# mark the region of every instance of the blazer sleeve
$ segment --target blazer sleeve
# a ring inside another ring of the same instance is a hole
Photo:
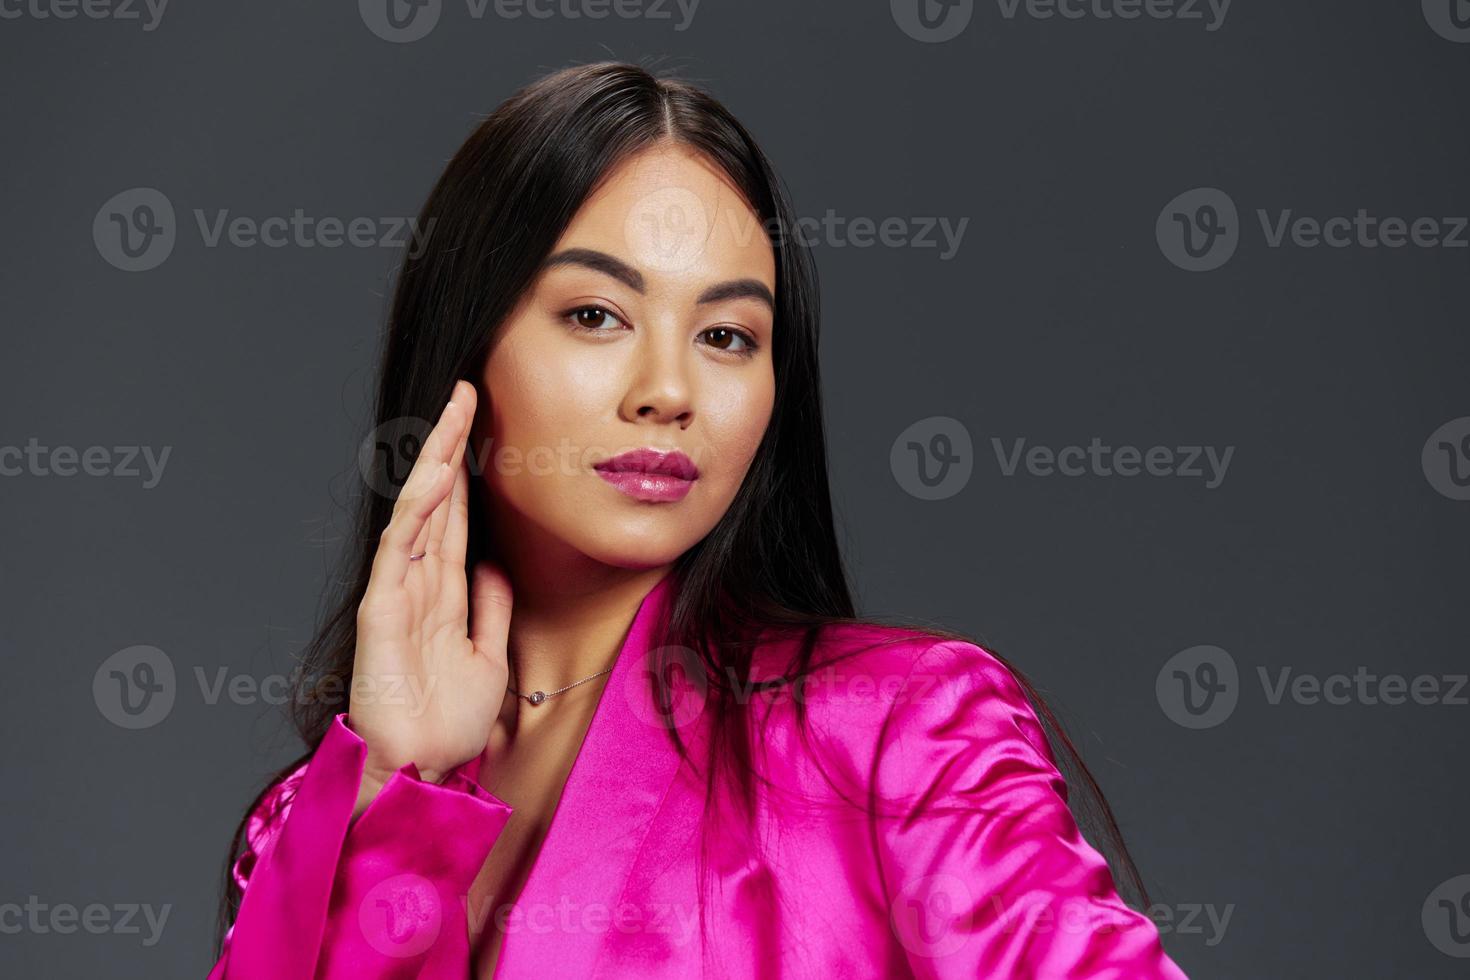
[[[244,890],[238,912],[208,980],[336,980],[340,978],[468,978],[470,969],[467,922],[468,890],[511,813],[512,808],[457,771],[438,784],[422,781],[412,763],[395,773],[356,821],[352,821],[366,756],[366,743],[350,729],[346,713],[337,715],[309,762],[277,785],[248,818],[245,851],[234,864],[234,877]]]
[[[1164,952],[1155,924],[1122,901],[1104,858],[1084,840],[1066,803],[1066,788],[1037,718],[1013,674],[998,659],[974,644],[944,639],[918,657],[890,707],[875,748],[873,780],[878,858],[889,901],[890,924],[916,977],[1161,978],[1179,980],[1186,975]]]

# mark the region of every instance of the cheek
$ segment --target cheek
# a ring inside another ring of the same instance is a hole
[[[484,372],[485,390],[489,396],[494,446],[516,449],[523,458],[532,453],[570,453],[574,460],[586,455],[588,435],[595,422],[606,414],[615,383],[614,373],[569,349],[538,349],[510,338],[493,353]]]
[[[725,493],[732,495],[743,478],[762,440],[771,415],[774,395],[774,380],[768,371],[742,379],[740,383],[720,386],[706,399],[705,414],[709,462]]]

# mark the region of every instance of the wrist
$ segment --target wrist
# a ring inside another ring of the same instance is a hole
[[[379,772],[369,768],[365,768],[361,776],[358,794],[353,813],[354,820],[362,814],[382,790],[392,774]]]
[[[353,820],[359,817],[376,798],[397,771],[378,766],[366,764],[362,773],[357,800],[353,812]],[[420,782],[439,784],[449,773],[434,770],[419,770]]]

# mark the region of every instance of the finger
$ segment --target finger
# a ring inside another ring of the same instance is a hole
[[[468,535],[469,463],[462,459],[456,471],[455,481],[447,505],[448,516],[442,540],[437,548],[440,559],[447,567],[456,572],[461,581],[467,578],[464,574]]]
[[[408,571],[414,541],[425,525],[434,508],[452,490],[452,471],[446,461],[435,467],[420,471],[417,461],[414,470],[421,484],[409,498],[400,497],[393,514],[383,531],[374,558],[367,591],[371,595],[376,588],[402,585]]]
[[[439,463],[448,461],[462,416],[452,395],[441,410],[441,414],[421,446],[409,475],[398,495],[395,506],[423,491],[424,484],[415,480],[421,467],[425,470],[433,470]]]
[[[439,507],[449,509],[448,528],[436,554],[441,567],[434,600],[441,615],[454,621],[458,630],[465,632],[470,611],[465,558],[467,540],[469,475],[467,463],[462,461],[457,470],[453,488],[448,501]]]
[[[469,435],[473,427],[476,399],[473,385],[456,386],[455,401],[463,410],[465,420],[456,438],[455,447],[450,459],[450,465],[458,472],[462,467]],[[427,541],[418,543],[420,550],[437,555],[443,553],[443,540],[451,520],[451,512],[453,505],[453,492],[450,497],[436,508],[430,519]]]
[[[491,656],[505,654],[513,601],[513,595],[510,581],[503,569],[488,560],[475,565],[471,585],[471,618],[469,636],[476,651]]]
[[[422,447],[415,465],[422,459],[427,466],[434,466],[441,462],[448,462],[453,467],[452,457],[462,428],[467,424],[468,415],[462,403],[463,391],[466,386],[463,382],[457,382],[439,419]],[[413,544],[412,554],[423,554],[428,550],[429,538],[429,524],[419,531]],[[405,492],[409,492],[409,486],[405,483]],[[410,483],[414,476],[410,473]]]

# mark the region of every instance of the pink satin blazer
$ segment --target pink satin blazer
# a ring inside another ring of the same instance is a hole
[[[1154,923],[1121,902],[1104,859],[1083,840],[1064,801],[1065,788],[1035,716],[1009,670],[976,646],[889,627],[836,630],[818,649],[818,661],[881,642],[815,672],[809,682],[775,697],[752,697],[757,790],[754,820],[720,820],[721,805],[712,802],[703,881],[699,869],[704,777],[678,756],[653,705],[643,668],[654,621],[667,614],[668,575],[641,601],[527,880],[513,908],[496,911],[504,937],[495,977],[724,977],[841,978],[904,977],[1184,978],[1163,950]],[[310,760],[271,793],[247,824],[248,849],[234,866],[243,901],[210,980],[275,980],[473,977],[468,923],[490,912],[466,896],[513,809],[478,785],[478,758],[435,785],[405,765],[354,823],[351,819],[366,749],[340,714]],[[695,748],[703,742],[700,692],[687,680],[672,715]],[[778,676],[792,648],[771,643],[756,653],[756,676]],[[809,730],[803,736],[793,716],[797,699],[807,704]]]

